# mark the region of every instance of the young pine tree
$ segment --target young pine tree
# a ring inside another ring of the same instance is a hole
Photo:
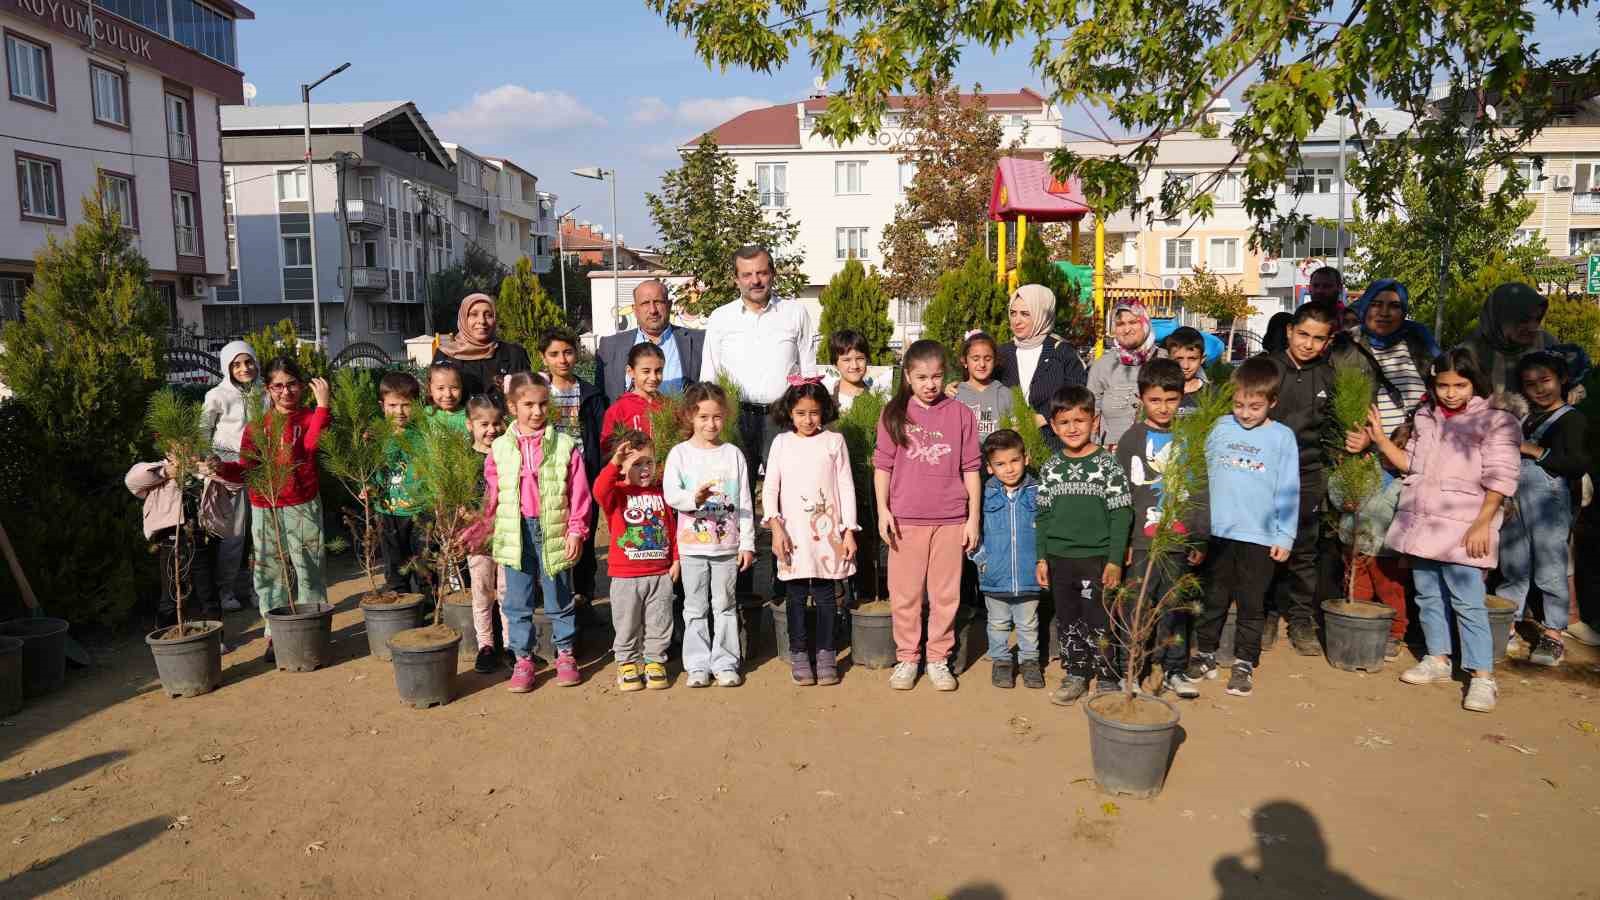
[[[335,373],[330,423],[319,442],[324,468],[346,488],[354,502],[354,508],[344,509],[343,517],[355,543],[374,599],[380,594],[377,559],[379,540],[379,519],[374,509],[380,478],[386,462],[386,447],[392,428],[381,412],[373,371],[345,366]]]
[[[420,424],[412,463],[419,485],[428,502],[431,515],[426,527],[429,549],[422,555],[431,568],[424,577],[436,585],[441,596],[435,610],[435,627],[442,627],[443,597],[465,561],[468,549],[464,532],[471,523],[479,507],[478,479],[483,469],[483,457],[473,449],[470,437],[443,419],[424,417]]]
[[[264,550],[273,554],[277,562],[279,576],[287,581],[286,601],[290,614],[297,613],[295,601],[300,586],[292,574],[293,568],[289,554],[282,509],[278,503],[290,483],[293,467],[291,445],[285,438],[286,418],[271,404],[265,403],[260,389],[256,387],[246,399],[247,421],[246,428],[251,431],[254,447],[241,460],[249,465],[245,474],[246,487],[267,501],[269,507],[265,511],[266,535],[253,535],[259,555]]]
[[[888,345],[893,333],[893,325],[888,314],[890,300],[875,269],[869,273],[858,259],[851,258],[821,293],[820,300],[822,309],[819,333],[824,336],[818,347],[818,363],[830,363],[826,336],[843,329],[854,329],[864,336],[871,351],[869,364],[892,365],[895,359]]]
[[[192,479],[199,471],[199,462],[210,454],[210,441],[201,424],[201,404],[185,402],[175,391],[163,390],[152,395],[144,421],[159,454],[169,462],[167,474],[183,493],[192,493],[195,489]],[[185,515],[177,527],[171,562],[171,575],[177,619],[173,637],[182,637],[185,633],[185,600],[188,594],[188,576],[197,548],[199,522]]]

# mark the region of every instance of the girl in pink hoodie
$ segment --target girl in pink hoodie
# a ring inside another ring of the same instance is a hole
[[[1463,708],[1486,713],[1494,708],[1498,691],[1492,677],[1493,651],[1485,605],[1485,573],[1496,568],[1502,501],[1517,491],[1521,434],[1516,417],[1490,405],[1491,383],[1471,352],[1460,347],[1436,357],[1428,376],[1429,400],[1415,413],[1412,433],[1403,450],[1389,438],[1375,410],[1369,411],[1369,433],[1387,461],[1404,476],[1398,512],[1387,533],[1386,544],[1409,557],[1428,654],[1400,677],[1409,684],[1451,681],[1451,636],[1444,604],[1454,608],[1460,634],[1462,668],[1472,675]]]

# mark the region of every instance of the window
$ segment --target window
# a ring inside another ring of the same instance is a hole
[[[923,317],[927,301],[917,300],[900,300],[899,323],[903,325],[920,325],[923,321]]]
[[[363,201],[367,202],[382,203],[377,194],[376,178],[371,176],[363,176],[358,179],[360,195]]]
[[[898,186],[901,193],[907,192],[913,183],[917,172],[917,165],[915,161],[900,160],[898,164]]]
[[[389,238],[388,245],[389,293],[391,298],[398,299],[400,295],[400,275],[399,268],[400,262],[399,241],[395,238]]]
[[[866,161],[849,161],[847,162],[836,162],[836,194],[864,194],[863,186],[864,170],[866,165]]]
[[[122,73],[91,64],[90,69],[94,118],[96,122],[124,129],[128,128],[128,109],[125,77]]]
[[[173,26],[172,38],[183,45],[231,66],[236,64],[234,20],[203,4],[189,0],[172,0]]]
[[[1226,272],[1240,272],[1239,238],[1210,238],[1208,245],[1208,265],[1213,271]]]
[[[356,265],[361,267],[374,268],[378,266],[378,242],[371,240],[362,242],[360,254],[357,259]]]
[[[1338,235],[1336,229],[1313,225],[1307,228],[1305,237],[1297,238],[1293,228],[1286,228],[1283,234],[1281,245],[1281,258],[1288,259],[1325,258],[1338,256]],[[1345,244],[1348,256],[1349,237],[1347,232],[1345,239]]]
[[[166,0],[94,0],[94,5],[141,25],[164,36],[171,36],[169,15],[171,10]]]
[[[99,180],[104,206],[108,213],[114,212],[118,217],[121,227],[136,231],[138,227],[132,177],[121,174],[101,171]]]
[[[173,206],[177,253],[181,255],[198,256],[200,252],[196,200],[193,194],[185,192],[173,192]]]
[[[222,337],[233,338],[249,332],[249,308],[236,306],[220,307],[208,306],[203,307],[203,315],[205,330],[208,337]]]
[[[457,225],[463,236],[470,238],[472,234],[471,226],[472,222],[467,209],[463,208],[456,211],[457,221]]]
[[[1186,272],[1193,269],[1193,261],[1194,239],[1169,239],[1164,242],[1164,271],[1171,272]]]
[[[59,162],[41,157],[28,156],[18,153],[16,159],[21,216],[25,219],[64,222],[61,198],[63,193]]]
[[[1600,229],[1586,229],[1569,231],[1569,241],[1570,245],[1569,256],[1580,256],[1595,253],[1600,253]]]
[[[7,31],[5,35],[5,45],[10,95],[13,100],[53,108],[54,104],[50,48],[46,45],[37,43]]]
[[[778,163],[758,163],[756,167],[757,183],[761,206],[765,208],[785,208],[787,204],[786,177],[786,164]]]
[[[1523,228],[1516,230],[1513,240],[1514,244],[1526,246],[1537,244],[1542,242],[1541,233],[1539,229],[1529,229]]]
[[[165,96],[168,138],[168,152],[169,158],[187,162],[192,161],[194,157],[189,112],[189,102],[184,98],[169,94]]]
[[[385,194],[387,210],[387,226],[390,233],[395,235],[398,231],[398,182],[393,176],[388,175],[384,176],[385,187]]]
[[[1335,191],[1335,171],[1332,167],[1304,168],[1289,171],[1290,184],[1301,194],[1329,194]]]
[[[859,259],[867,259],[869,255],[867,237],[868,231],[867,227],[848,227],[836,229],[836,259],[843,260],[852,258]]]
[[[1524,184],[1524,193],[1543,193],[1545,179],[1542,164],[1536,164],[1534,159],[1520,159],[1515,161],[1513,168]]]
[[[312,265],[310,253],[310,236],[285,236],[281,238],[283,246],[283,265],[290,268],[299,267],[308,267]]]
[[[21,319],[21,312],[27,286],[23,279],[14,277],[0,277],[0,320],[7,321],[16,321]]]
[[[282,170],[277,173],[278,201],[304,201],[306,197],[306,171],[302,168]]]
[[[400,309],[392,308],[385,304],[369,304],[371,324],[370,329],[373,334],[399,333],[401,321]]]
[[[225,248],[229,277],[227,286],[218,288],[214,298],[219,302],[233,302],[241,299],[240,289],[235,187],[235,172],[231,167],[223,170],[224,204]]]
[[[1231,172],[1222,174],[1213,188],[1214,202],[1219,205],[1237,205],[1241,203],[1241,187],[1239,175]]]

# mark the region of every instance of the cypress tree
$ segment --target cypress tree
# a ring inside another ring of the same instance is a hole
[[[940,341],[953,361],[967,332],[974,329],[983,330],[1002,343],[1011,338],[1007,313],[1008,291],[996,281],[994,269],[981,246],[975,246],[960,269],[948,271],[940,277],[934,299],[929,304],[924,314],[925,338]]]
[[[822,308],[818,354],[818,363],[829,363],[828,335],[843,329],[852,329],[864,335],[870,350],[869,363],[880,365],[894,364],[894,356],[888,345],[893,333],[893,326],[888,315],[889,298],[876,271],[868,272],[859,260],[851,258],[821,293],[820,300]]]
[[[540,337],[546,330],[557,327],[566,327],[568,323],[559,305],[544,288],[532,270],[531,261],[525,256],[517,261],[512,271],[501,283],[497,306],[498,334],[505,340],[521,344],[529,349],[535,371],[542,365],[536,348]]]

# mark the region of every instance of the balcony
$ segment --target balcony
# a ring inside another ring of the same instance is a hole
[[[1571,212],[1575,214],[1592,215],[1600,215],[1600,191],[1589,191],[1582,193],[1574,193],[1572,200],[1572,207]]]
[[[543,216],[533,224],[532,229],[534,234],[552,238],[556,238],[556,224],[554,218],[549,216]]]
[[[362,227],[380,229],[384,227],[386,218],[386,206],[379,200],[351,199],[346,201],[346,216],[348,224],[353,227]]]
[[[364,292],[381,293],[390,289],[390,283],[387,271],[376,267],[353,267],[350,272],[351,289],[356,292]]]
[[[543,254],[533,254],[530,258],[534,272],[539,273],[547,273],[553,270],[554,260],[553,254],[545,253]]]
[[[193,162],[192,141],[189,134],[169,131],[167,135],[168,141],[168,154],[170,159],[186,162]]]

